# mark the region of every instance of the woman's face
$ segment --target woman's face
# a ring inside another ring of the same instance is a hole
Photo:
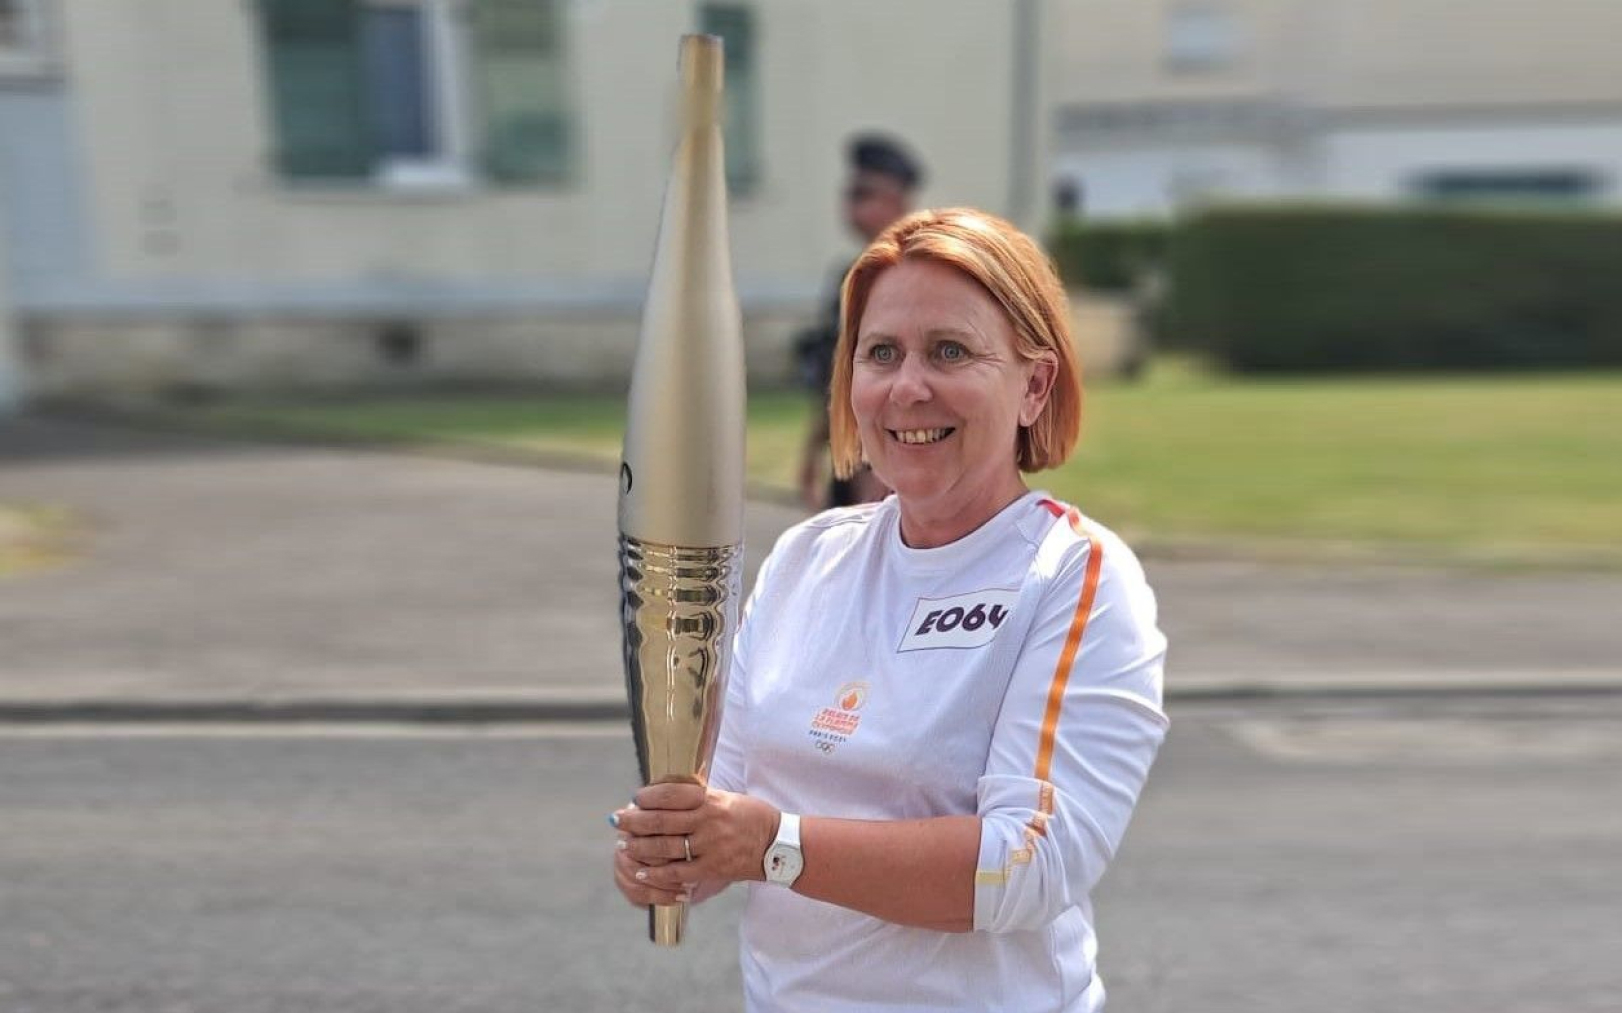
[[[878,476],[898,494],[904,506],[925,507],[932,513],[974,512],[977,503],[994,501],[993,512],[1024,488],[1015,462],[1018,427],[1034,422],[1046,401],[1055,370],[1052,359],[1025,361],[1015,353],[1013,327],[994,299],[970,276],[934,260],[905,260],[881,273],[874,284],[859,325],[853,363],[851,401],[864,454]]]

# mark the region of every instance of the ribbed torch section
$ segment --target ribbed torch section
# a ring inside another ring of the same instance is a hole
[[[743,501],[745,382],[739,311],[731,280],[723,148],[720,126],[723,70],[722,40],[709,36],[684,36],[680,51],[681,125],[666,195],[631,385],[619,500],[619,548],[625,672],[636,748],[643,782],[705,781],[720,722],[727,668],[739,607]],[[685,906],[652,908],[649,934],[661,946],[681,941]]]

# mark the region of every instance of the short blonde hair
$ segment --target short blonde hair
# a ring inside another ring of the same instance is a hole
[[[954,268],[979,283],[1001,307],[1012,326],[1016,354],[1028,362],[1050,353],[1056,358],[1055,381],[1043,411],[1030,426],[1021,427],[1017,441],[1017,467],[1024,473],[1056,467],[1068,458],[1078,439],[1082,412],[1081,367],[1070,336],[1068,299],[1051,260],[1032,239],[999,217],[969,207],[918,211],[892,224],[870,244],[847,273],[841,291],[840,332],[834,356],[829,408],[830,440],[835,474],[843,478],[853,475],[862,461],[859,435],[850,397],[857,331],[875,281],[886,270],[905,260],[932,260]]]

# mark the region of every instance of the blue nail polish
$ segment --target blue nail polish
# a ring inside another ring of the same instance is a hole
[[[610,813],[607,818],[609,825],[615,828],[618,828],[620,823],[620,819],[618,815],[614,813]]]

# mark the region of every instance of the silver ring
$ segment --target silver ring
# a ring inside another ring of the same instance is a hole
[[[690,836],[683,836],[683,845],[686,861],[691,863],[693,860],[693,854],[691,850],[690,840]]]

